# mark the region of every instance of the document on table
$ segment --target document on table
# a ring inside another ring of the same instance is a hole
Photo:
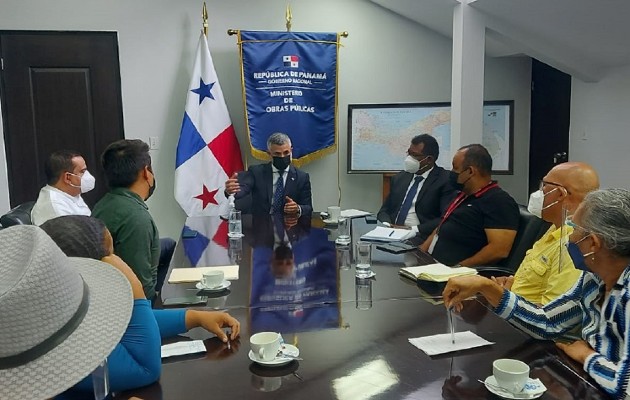
[[[415,232],[410,229],[387,228],[381,226],[377,226],[377,227],[360,237],[362,240],[366,240],[383,241],[387,242],[392,241],[400,241],[404,240],[409,239],[415,236]]]
[[[340,212],[340,216],[346,218],[354,218],[361,217],[369,215],[373,214],[372,213],[356,209],[345,209],[347,210],[343,210]]]
[[[211,271],[223,271],[226,280],[238,280],[239,276],[239,265],[229,265],[225,266],[196,267],[188,268],[173,268],[167,282],[171,284],[178,283],[199,282],[201,279],[204,273]]]
[[[478,347],[494,344],[494,342],[490,342],[469,331],[457,332],[454,335],[455,343],[452,343],[451,333],[433,335],[429,336],[408,339],[410,343],[430,356]]]
[[[205,352],[206,352],[206,348],[202,340],[195,340],[191,341],[183,341],[170,344],[162,345],[161,348],[161,357],[164,358],[175,356]]]

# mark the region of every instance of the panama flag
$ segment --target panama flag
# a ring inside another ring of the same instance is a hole
[[[226,214],[229,202],[223,194],[225,181],[235,172],[243,170],[243,166],[239,144],[235,134],[211,57],[205,35],[202,33],[199,40],[193,73],[191,78],[176,156],[175,187],[175,198],[188,216],[217,215]]]

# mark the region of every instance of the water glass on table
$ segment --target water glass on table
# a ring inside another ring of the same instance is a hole
[[[346,218],[340,217],[338,221],[337,238],[335,242],[340,245],[348,245],[351,243],[350,228],[350,219]]]
[[[371,269],[371,261],[372,243],[364,241],[359,241],[356,245],[356,277],[361,278],[368,278],[374,275]]]
[[[243,237],[242,230],[242,226],[241,211],[239,210],[232,209],[229,214],[228,221],[228,236],[233,238],[238,237]]]

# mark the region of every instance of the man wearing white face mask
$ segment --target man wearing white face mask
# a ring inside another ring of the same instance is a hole
[[[80,195],[90,191],[95,187],[95,179],[89,172],[84,158],[76,152],[65,150],[61,150],[51,154],[45,164],[45,172],[48,184],[41,189],[37,200],[31,212],[31,217],[33,224],[40,225],[50,219],[66,215],[90,215],[91,211]]]
[[[571,288],[580,275],[580,271],[575,268],[569,256],[560,242],[562,232],[566,235],[571,234],[571,228],[566,226],[562,229],[565,215],[563,208],[568,215],[572,215],[587,194],[599,188],[599,181],[597,173],[590,165],[579,162],[567,162],[554,166],[541,182],[539,190],[531,194],[528,205],[528,210],[533,214],[552,224],[548,231],[539,239],[527,253],[513,278],[496,278],[497,282],[501,283],[504,287],[534,303],[545,305]],[[564,252],[560,259],[560,251]]]
[[[422,241],[438,226],[441,216],[455,196],[456,192],[449,182],[449,173],[435,164],[439,154],[439,147],[435,138],[427,133],[413,137],[404,162],[404,170],[391,178],[390,192],[378,213],[377,218],[381,222],[395,226],[409,227],[417,233]]]

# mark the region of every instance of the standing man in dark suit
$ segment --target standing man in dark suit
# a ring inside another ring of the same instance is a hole
[[[272,162],[249,167],[247,171],[235,174],[226,181],[225,190],[226,195],[235,195],[235,206],[244,213],[259,214],[272,214],[283,213],[289,215],[310,215],[312,211],[312,203],[310,179],[308,174],[291,165],[292,146],[290,138],[286,134],[280,133],[274,133],[267,140],[267,152],[272,158]]]
[[[412,138],[405,162],[405,170],[392,177],[390,187],[390,192],[377,215],[379,221],[392,225],[409,227],[417,233],[421,240],[425,240],[437,226],[441,216],[455,196],[455,190],[449,183],[449,173],[441,167],[434,165],[439,155],[439,147],[435,138],[427,134],[422,134]]]

